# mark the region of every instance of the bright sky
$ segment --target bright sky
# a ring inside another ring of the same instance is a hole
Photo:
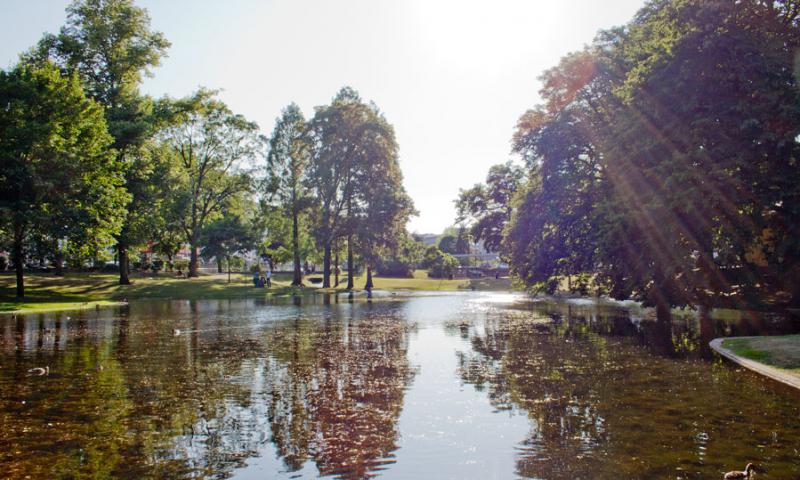
[[[516,0],[276,0],[137,0],[150,12],[153,26],[173,42],[168,56],[143,87],[148,94],[178,97],[189,94],[199,86],[223,89],[222,97],[232,109],[259,123],[264,133],[269,134],[282,107],[295,100],[309,118],[315,106],[327,103],[343,85],[353,86],[365,99],[375,101],[396,129],[405,186],[421,214],[410,221],[409,230],[421,233],[438,233],[454,222],[457,192],[483,180],[490,166],[510,159],[510,139],[517,119],[524,111],[538,103],[539,75],[568,53],[590,42],[598,31],[628,22],[644,0]],[[0,67],[8,67],[45,32],[56,33],[65,20],[67,0],[0,0]]]

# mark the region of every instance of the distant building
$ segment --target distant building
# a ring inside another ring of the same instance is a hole
[[[442,235],[436,234],[416,234],[415,237],[422,243],[427,247],[430,246],[437,245],[439,238]]]

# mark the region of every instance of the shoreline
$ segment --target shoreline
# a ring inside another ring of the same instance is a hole
[[[126,305],[128,302],[112,300],[98,300],[100,301],[80,302],[66,302],[62,305],[54,306],[25,308],[21,309],[0,311],[0,316],[5,315],[30,314],[64,311],[68,311],[85,310],[95,308],[103,308],[121,306]]]
[[[273,288],[258,289],[253,287],[247,275],[237,274],[229,284],[225,274],[207,275],[190,279],[176,278],[169,276],[148,276],[134,277],[131,285],[120,286],[114,274],[104,274],[81,273],[62,277],[46,275],[29,275],[26,281],[27,296],[20,300],[14,297],[14,278],[9,275],[0,275],[0,315],[13,315],[55,311],[87,309],[124,304],[124,300],[159,299],[163,300],[176,299],[227,299],[302,296],[344,292],[344,285],[334,288],[326,288],[313,284],[297,287],[290,285],[291,277],[281,274],[273,276]],[[428,278],[425,271],[416,271],[413,278],[376,277],[376,292],[381,290],[398,294],[416,291],[454,291],[465,290],[492,291],[505,290],[510,287],[510,280],[464,279],[449,280]],[[366,278],[355,277],[356,282],[360,287]],[[355,288],[354,292],[362,292],[362,288]]]
[[[722,346],[724,340],[728,340],[732,338],[743,339],[751,339],[760,337],[720,337],[712,340],[709,345],[713,350],[725,358],[743,367],[776,381],[794,388],[800,390],[800,375],[793,374],[779,368],[770,366],[760,362],[737,355],[732,351]]]

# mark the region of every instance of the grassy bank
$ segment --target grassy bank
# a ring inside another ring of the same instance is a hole
[[[774,367],[789,371],[795,374],[800,374],[800,335],[788,335],[784,336],[771,336],[725,339],[721,345],[737,355],[752,360]]]
[[[177,278],[169,274],[132,276],[133,285],[121,286],[117,283],[118,277],[114,274],[69,273],[62,278],[47,274],[33,274],[26,276],[26,298],[21,302],[15,298],[15,279],[12,273],[2,273],[0,277],[0,312],[57,310],[62,309],[93,308],[98,304],[112,304],[121,300],[152,299],[222,299],[262,297],[266,295],[308,294],[316,292],[343,290],[346,284],[346,277],[336,289],[322,289],[308,280],[321,275],[310,275],[306,281],[306,287],[290,287],[291,276],[279,274],[273,278],[273,286],[267,289],[253,288],[251,275],[235,274],[231,276],[231,283],[227,283],[227,275],[206,275],[190,279]],[[416,271],[414,278],[388,278],[374,277],[375,289],[402,291],[425,290],[454,290],[465,289],[488,290],[504,290],[512,287],[507,279],[444,280],[427,278],[427,272]],[[355,279],[356,290],[363,288],[366,280],[363,275]]]

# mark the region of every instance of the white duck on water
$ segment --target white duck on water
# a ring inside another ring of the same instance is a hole
[[[754,469],[753,463],[748,463],[746,466],[744,471],[734,471],[728,472],[723,476],[724,480],[737,480],[750,478],[751,473]]]
[[[43,367],[45,368],[40,367],[32,368],[28,370],[28,375],[33,376],[40,376],[49,375],[49,366]]]

